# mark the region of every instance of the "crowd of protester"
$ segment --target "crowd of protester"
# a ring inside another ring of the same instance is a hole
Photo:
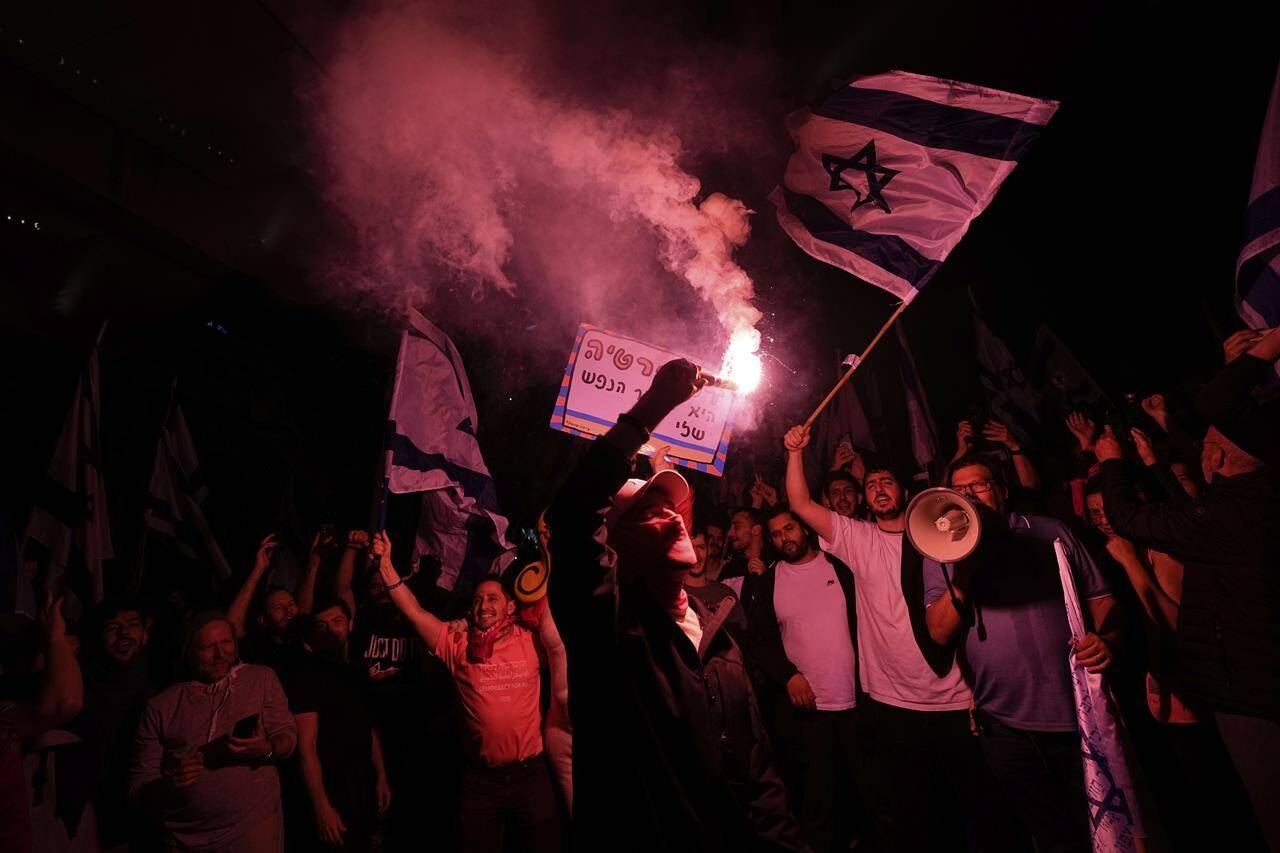
[[[957,424],[955,454],[933,480],[967,495],[982,513],[982,541],[971,556],[946,567],[919,553],[904,535],[909,497],[930,483],[840,442],[820,483],[805,474],[809,430],[795,426],[779,441],[780,477],[690,484],[658,450],[650,463],[637,455],[657,424],[703,382],[694,364],[674,361],[546,499],[548,596],[520,603],[507,576],[481,580],[464,600],[435,587],[430,571],[397,567],[387,532],[319,530],[297,589],[266,584],[280,540],[271,534],[223,611],[110,596],[69,627],[57,598],[4,648],[0,741],[0,850],[292,850],[643,851],[1087,851],[1098,804],[1086,795],[1070,665],[1105,674],[1124,720],[1147,850],[1280,850],[1280,565],[1279,422],[1265,398],[1280,351],[1280,331],[1236,333],[1224,345],[1225,363],[1180,418],[1164,393],[1140,396],[1120,415],[1073,409],[1056,426],[1073,442],[1073,457],[1052,459],[990,415]],[[1053,543],[1062,542],[1089,630],[1070,635]]]

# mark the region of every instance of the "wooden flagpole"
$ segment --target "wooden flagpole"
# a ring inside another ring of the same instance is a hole
[[[906,308],[909,303],[903,300],[849,368],[803,424],[806,429],[812,426],[813,422],[831,401],[841,388],[852,376],[855,371],[865,360],[872,350],[891,327]]]

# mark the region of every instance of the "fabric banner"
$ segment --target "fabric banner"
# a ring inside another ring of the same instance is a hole
[[[1090,826],[1094,853],[1127,853],[1138,849],[1138,840],[1145,837],[1136,792],[1128,765],[1126,743],[1127,735],[1113,696],[1101,673],[1090,673],[1075,661],[1072,650],[1067,650],[1068,664],[1071,671],[1083,760],[1085,791],[1090,813]],[[1073,638],[1080,639],[1087,634],[1071,567],[1061,540],[1057,538],[1054,543],[1063,590],[1069,628]]]
[[[28,520],[23,551],[26,556],[33,541],[44,547],[49,560],[43,588],[61,593],[64,582],[79,596],[88,595],[87,606],[102,599],[104,588],[103,566],[113,555],[99,435],[100,408],[98,350],[106,327],[104,323],[76,389],[42,490]]]
[[[231,568],[216,540],[203,509],[203,504],[208,494],[197,454],[181,408],[175,400],[171,399],[158,443],[144,514],[144,523],[147,529],[170,539],[182,555],[193,560],[202,551],[220,578],[226,579],[232,575]]]
[[[429,554],[441,559],[441,574],[438,585],[445,589],[470,588],[485,575],[500,573],[515,556],[515,548],[506,541],[507,520],[499,510],[495,485],[484,462],[477,439],[477,415],[465,369],[457,349],[447,335],[411,308],[407,327],[402,336],[391,403],[388,435],[387,488],[395,494],[423,492],[422,516],[412,569],[416,569],[419,556]]]
[[[807,253],[909,301],[922,289],[1039,136],[1059,104],[964,83],[896,71],[856,79],[811,110],[801,110],[788,117],[788,127],[797,147],[788,164],[783,182],[771,195],[783,230]]]
[[[1038,370],[1041,382],[1041,394],[1059,408],[1095,407],[1108,403],[1106,394],[1084,367],[1056,335],[1046,326],[1042,325],[1038,330],[1036,339]]]
[[[977,359],[979,367],[979,378],[985,393],[989,414],[1008,426],[1024,443],[1039,424],[1040,396],[1032,387],[1005,344],[987,325],[970,293]]]
[[[899,358],[899,370],[906,402],[908,423],[910,428],[912,455],[920,469],[927,469],[937,455],[938,445],[935,425],[901,322],[894,325],[900,351]]]
[[[1280,69],[1278,69],[1261,135],[1245,219],[1245,234],[1236,265],[1236,307],[1242,319],[1253,329],[1269,329],[1280,325]]]

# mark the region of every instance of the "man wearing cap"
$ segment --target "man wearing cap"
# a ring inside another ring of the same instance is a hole
[[[681,475],[662,470],[649,481],[628,480],[635,454],[666,415],[706,384],[695,364],[676,359],[658,370],[650,388],[590,450],[560,491],[550,513],[552,558],[549,600],[568,651],[571,719],[574,731],[574,846],[581,850],[795,851],[805,849],[771,760],[758,709],[738,648],[722,626],[735,601],[726,597],[712,610],[685,592],[683,583],[696,559],[688,530],[693,495]]]
[[[1280,570],[1280,494],[1276,479],[1280,450],[1280,425],[1273,410],[1255,403],[1251,390],[1266,379],[1280,354],[1279,328],[1257,338],[1247,352],[1238,355],[1201,391],[1196,404],[1210,425],[1203,442],[1201,465],[1207,486],[1196,499],[1143,504],[1137,497],[1115,436],[1108,429],[1095,443],[1106,515],[1117,534],[1178,557],[1186,564],[1175,645],[1179,691],[1213,706],[1218,727],[1250,797],[1271,850],[1280,849],[1280,772]]]

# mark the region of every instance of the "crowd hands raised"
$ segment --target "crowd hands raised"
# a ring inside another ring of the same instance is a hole
[[[659,445],[645,464],[639,454],[659,421],[705,382],[694,364],[675,360],[548,499],[550,593],[535,604],[519,603],[505,579],[484,580],[466,600],[451,600],[423,572],[399,570],[386,532],[319,530],[296,589],[268,584],[280,539],[268,534],[225,611],[189,612],[167,641],[180,665],[157,678],[162,615],[132,598],[106,599],[69,632],[58,600],[47,599],[21,665],[5,663],[7,701],[0,705],[0,788],[28,792],[26,821],[0,820],[0,848],[73,850],[660,850],[1089,851],[1090,803],[1085,793],[1069,666],[1105,674],[1133,743],[1146,850],[1278,850],[1275,767],[1280,765],[1280,510],[1276,489],[1276,420],[1258,397],[1280,353],[1280,333],[1237,332],[1224,344],[1225,365],[1197,397],[1198,421],[1176,415],[1162,393],[1132,398],[1127,419],[1082,410],[1064,413],[1060,434],[1072,452],[1059,458],[977,409],[955,426],[956,453],[932,481],[964,493],[983,514],[983,541],[970,557],[945,567],[918,553],[903,535],[910,496],[932,483],[924,471],[912,478],[842,440],[814,483],[804,471],[810,431],[794,426],[781,438],[780,466],[690,485]],[[1068,631],[1053,541],[1063,541],[1088,627],[1082,637]]]

